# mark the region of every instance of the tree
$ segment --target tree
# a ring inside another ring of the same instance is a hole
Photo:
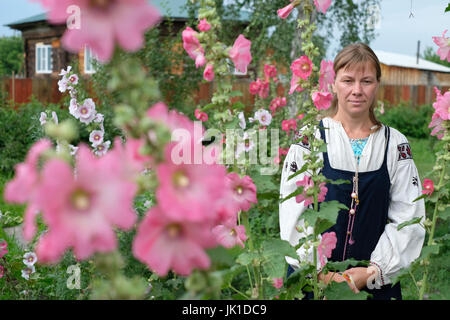
[[[22,38],[20,37],[13,36],[11,37],[0,37],[0,76],[9,75],[13,72],[18,73],[21,69],[23,62],[24,54]]]
[[[449,62],[445,60],[441,60],[439,56],[436,53],[437,49],[430,47],[426,47],[422,55],[423,59],[439,64],[443,65],[450,68],[450,62]]]

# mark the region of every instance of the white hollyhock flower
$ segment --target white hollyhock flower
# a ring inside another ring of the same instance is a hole
[[[68,65],[67,70],[61,69],[61,72],[59,74],[60,76],[64,76],[70,72],[72,67],[70,65],[69,67]]]
[[[250,139],[248,132],[244,132],[243,138],[243,142],[237,144],[236,153],[236,158],[239,158],[240,154],[245,151],[246,152],[250,152],[248,151],[252,150],[255,146],[254,140]]]
[[[37,261],[37,257],[35,253],[33,252],[28,252],[24,254],[23,259],[23,263],[28,266],[33,266]]]
[[[87,124],[91,123],[94,119],[96,114],[95,105],[94,101],[90,98],[89,98],[84,101],[83,105],[79,106],[78,105],[77,114],[79,117],[80,122]]]
[[[241,112],[238,114],[239,122],[239,126],[243,129],[247,128],[246,127],[246,124],[245,117],[243,112]]]
[[[59,120],[58,122],[58,118],[57,115],[55,111],[53,111],[52,114],[52,118],[56,125],[57,123],[58,125]]]
[[[71,85],[75,85],[78,84],[78,80],[79,80],[78,76],[75,74],[71,74],[73,75],[69,76],[68,81]]]
[[[58,81],[58,88],[60,92],[64,93],[67,89],[68,85],[68,81],[67,78],[64,77]]]
[[[110,146],[111,142],[109,140],[107,141],[102,143],[96,146],[95,151],[94,149],[94,154],[98,156],[102,156],[106,154]]]
[[[99,130],[95,130],[90,133],[89,140],[92,144],[93,147],[96,147],[103,142],[104,134],[104,132]]]
[[[95,117],[93,121],[97,123],[103,123],[104,119],[104,115],[100,113],[96,113]]]
[[[45,112],[41,112],[40,114],[40,118],[39,119],[40,123],[42,126],[46,124],[47,118],[47,116]]]
[[[77,119],[79,118],[78,109],[77,99],[73,98],[70,101],[69,110],[70,114],[76,118]]]
[[[261,125],[266,126],[270,125],[272,119],[272,115],[266,110],[265,109],[261,109],[255,112],[255,120],[257,120],[259,121]]]
[[[27,280],[29,280],[30,275],[34,273],[35,273],[35,269],[34,265],[30,265],[32,266],[27,266],[26,268],[22,270],[22,277],[26,279]]]
[[[78,147],[74,146],[70,144],[69,143],[70,153],[73,157],[77,152],[78,150]]]

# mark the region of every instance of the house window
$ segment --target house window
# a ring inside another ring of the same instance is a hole
[[[52,73],[53,69],[52,49],[52,45],[37,44],[36,47],[36,73]]]
[[[84,55],[84,72],[87,74],[91,74],[96,72],[94,67],[94,63],[95,59],[92,52],[90,48],[86,47],[85,46]]]

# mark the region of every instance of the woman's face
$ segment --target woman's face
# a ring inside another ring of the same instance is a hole
[[[334,83],[332,86],[333,92],[337,95],[338,103],[338,113],[342,112],[352,117],[357,117],[366,115],[368,116],[369,109],[373,102],[376,96],[379,84],[376,77],[376,72],[375,67],[369,62],[363,64],[359,64],[349,69],[343,69],[338,70]]]

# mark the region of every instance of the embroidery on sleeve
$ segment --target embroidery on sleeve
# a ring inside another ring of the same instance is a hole
[[[297,163],[294,161],[293,161],[290,166],[290,171],[294,172],[295,173],[298,169]]]
[[[295,144],[300,146],[310,151],[311,149],[310,143],[309,142],[308,137],[301,134],[299,133],[301,132],[297,132],[294,137],[294,141],[300,141],[296,143]]]
[[[414,186],[418,186],[418,177],[416,176],[415,175],[412,179],[412,183]]]
[[[401,143],[403,144],[399,144],[397,147],[399,154],[398,161],[402,160],[413,159],[410,146],[408,143]]]

